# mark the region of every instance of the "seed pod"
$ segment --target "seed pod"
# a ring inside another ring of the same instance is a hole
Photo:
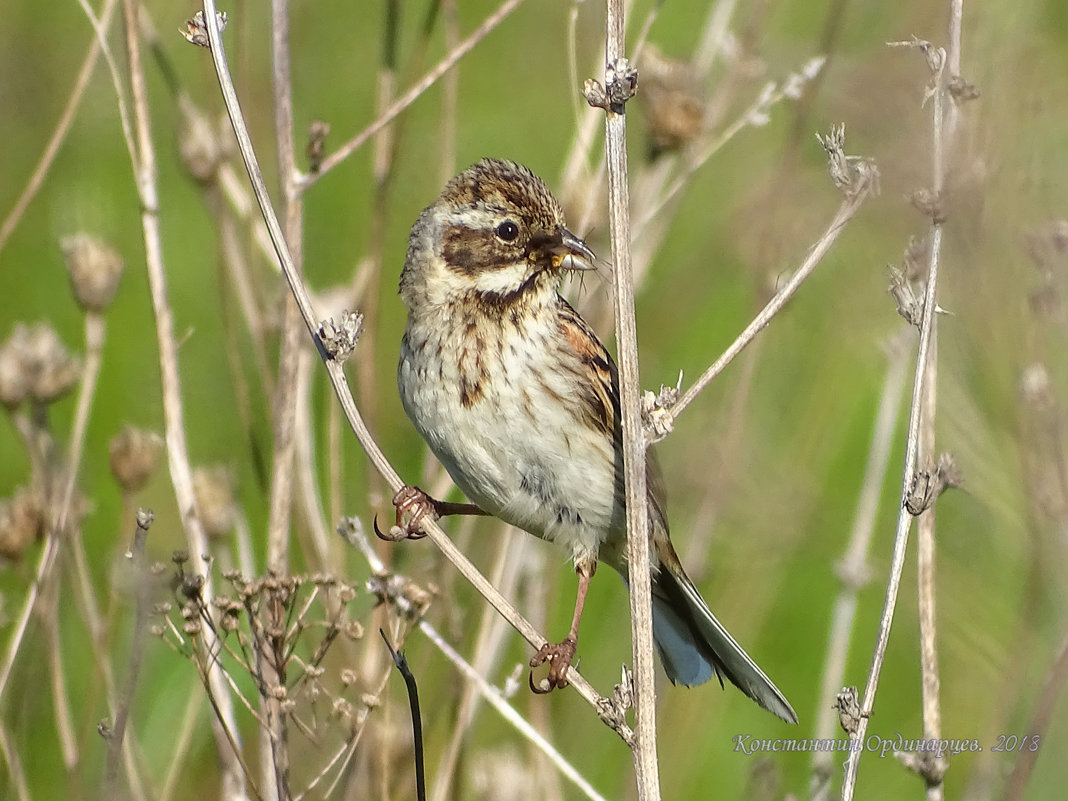
[[[84,310],[103,313],[113,300],[125,266],[122,258],[111,246],[84,233],[80,233],[63,239],[61,243],[75,296]]]
[[[132,492],[143,488],[156,469],[163,444],[162,438],[154,432],[127,425],[109,443],[109,464],[115,478],[124,491]]]

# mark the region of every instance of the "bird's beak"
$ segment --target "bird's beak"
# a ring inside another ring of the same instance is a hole
[[[595,269],[596,256],[584,241],[562,226],[558,231],[559,241],[553,243],[549,250],[553,266],[565,270],[582,271]]]

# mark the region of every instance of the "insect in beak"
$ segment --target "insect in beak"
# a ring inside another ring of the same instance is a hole
[[[551,260],[553,267],[571,271],[577,271],[594,270],[596,257],[584,241],[566,229],[561,227],[558,232],[559,241],[550,246]]]

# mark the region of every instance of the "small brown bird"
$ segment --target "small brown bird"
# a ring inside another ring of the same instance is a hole
[[[565,228],[561,207],[542,180],[526,168],[508,161],[484,159],[451,180],[413,225],[399,292],[409,312],[397,374],[404,410],[458,486],[474,504],[443,504],[410,487],[397,496],[398,509],[422,514],[487,513],[567,549],[580,579],[572,626],[565,641],[543,647],[531,662],[532,667],[551,659],[549,683],[562,688],[575,649],[584,600],[598,561],[606,562],[626,580],[626,530],[618,378],[614,360],[587,324],[557,292],[563,272],[591,268],[594,256],[584,242]],[[685,573],[669,538],[663,487],[651,458],[648,473],[654,636],[664,668],[671,682],[691,686],[724,676],[764,708],[792,724],[798,720],[788,701],[713,615]]]

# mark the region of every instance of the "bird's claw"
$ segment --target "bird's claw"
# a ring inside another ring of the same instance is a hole
[[[427,536],[419,530],[409,530],[405,527],[398,525],[391,526],[388,531],[381,530],[378,523],[377,514],[373,519],[373,528],[374,532],[379,539],[389,542],[397,542],[405,540],[416,540]]]
[[[531,670],[528,676],[528,681],[531,691],[537,694],[546,694],[555,689],[561,689],[567,686],[567,673],[575,656],[577,648],[577,642],[575,638],[569,637],[562,642],[554,644],[550,643],[544,644],[531,659],[529,663]],[[551,662],[547,679],[542,681],[539,685],[534,685],[533,670],[547,661]]]
[[[377,536],[382,539],[395,542],[407,539],[414,540],[423,539],[426,535],[421,529],[422,521],[426,518],[436,520],[440,517],[439,504],[424,491],[415,486],[405,485],[394,495],[392,502],[396,510],[396,524],[386,533],[381,532],[375,519],[374,529]]]

